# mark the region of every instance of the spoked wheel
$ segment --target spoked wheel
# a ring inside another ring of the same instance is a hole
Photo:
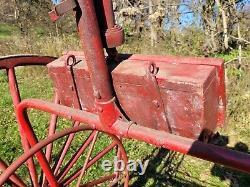
[[[102,133],[88,128],[87,126],[81,125],[75,127],[69,128],[56,133],[39,142],[25,153],[11,165],[5,169],[0,177],[0,186],[7,184],[18,186],[128,186],[129,174],[126,165],[127,161],[127,157],[121,141],[116,137],[112,135]],[[52,171],[55,185],[49,184],[48,176],[44,176],[45,167],[41,168],[41,165],[37,162],[36,157],[39,151],[44,150],[49,147],[53,147],[50,155],[47,152],[46,156],[49,155],[51,159],[47,159],[49,168],[46,169]],[[29,170],[26,166],[29,160],[35,161],[35,173],[29,173]],[[105,170],[103,162],[110,162],[110,166]],[[117,167],[113,165],[114,158],[124,165],[119,163]],[[72,140],[70,144],[66,145],[71,137]],[[57,149],[62,145],[63,145],[61,149]],[[35,176],[35,178],[31,178],[30,176]],[[118,169],[116,172],[114,167]]]
[[[73,127],[68,129],[58,125],[58,115],[52,114],[48,128],[38,130],[31,128],[35,137],[35,132],[43,131],[46,135],[40,139],[44,139],[30,145],[24,131],[19,122],[19,129],[21,137],[21,142],[25,153],[9,167],[0,158],[0,186],[10,184],[14,186],[94,186],[98,185],[102,186],[117,185],[121,184],[127,187],[128,183],[128,172],[125,167],[124,171],[118,172],[114,172],[114,163],[111,161],[112,167],[107,172],[103,170],[102,163],[107,160],[114,161],[114,156],[118,160],[123,160],[126,165],[127,161],[127,156],[120,140],[114,136],[92,130],[84,126],[77,122],[73,122]],[[55,57],[48,57],[32,55],[19,55],[0,58],[0,70],[5,69],[7,73],[10,91],[12,98],[16,114],[16,110],[21,101],[19,90],[19,86],[16,78],[15,67],[19,66],[34,65],[40,65],[44,66],[53,61]],[[60,104],[57,94],[55,95],[54,103]]]

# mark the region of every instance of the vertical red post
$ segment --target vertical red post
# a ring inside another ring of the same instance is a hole
[[[103,0],[103,5],[105,17],[106,19],[107,29],[113,28],[115,25],[115,19],[113,7],[112,0]]]
[[[115,28],[115,17],[113,8],[113,4],[112,0],[103,0],[103,5],[104,13],[106,21],[106,25],[107,27],[105,32],[108,32],[109,29],[111,29]],[[107,46],[106,50],[110,58],[111,58],[115,59],[118,53],[116,48],[115,47],[111,48],[107,48],[109,47]],[[106,40],[106,37],[105,38]]]
[[[76,11],[76,16],[78,28],[86,60],[90,73],[93,86],[94,94],[96,98],[100,102],[105,102],[110,101],[113,97],[112,89],[111,85],[110,76],[108,72],[108,68],[106,63],[101,36],[100,30],[95,9],[94,0],[78,0],[79,7]]]

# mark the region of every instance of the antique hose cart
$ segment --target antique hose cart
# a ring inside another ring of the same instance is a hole
[[[127,163],[128,159],[122,143],[122,138],[128,138],[146,142],[153,145],[182,153],[237,169],[250,174],[250,155],[209,144],[210,139],[218,127],[223,127],[226,107],[223,60],[211,58],[200,58],[119,54],[116,48],[124,43],[124,33],[122,28],[116,25],[111,0],[64,0],[50,12],[51,19],[55,21],[70,10],[74,11],[80,38],[83,46],[83,51],[67,51],[59,58],[31,55],[8,56],[0,59],[0,68],[7,71],[9,86],[18,123],[24,154],[8,167],[4,161],[0,160],[0,185],[9,184],[16,186],[94,186],[98,185],[102,186],[129,185],[129,173],[127,169],[102,176],[93,176],[92,181],[85,178],[91,168],[108,154],[115,156]],[[49,74],[53,82],[55,92],[54,103],[37,99],[28,99],[21,101],[15,71],[16,67],[33,65],[47,66]],[[37,136],[29,119],[28,110],[35,110],[51,114],[51,119],[46,130],[48,136],[41,140]],[[72,121],[72,127],[60,129],[58,123],[59,117]],[[110,142],[96,153],[92,152],[97,141]],[[28,177],[21,177],[15,172],[22,167],[28,167]],[[56,141],[61,139],[64,143],[54,157],[51,156],[55,153]],[[71,149],[73,143],[77,137],[84,137],[84,141],[78,141],[78,147]],[[77,162],[83,158],[83,162]],[[68,155],[71,151],[70,159]]]

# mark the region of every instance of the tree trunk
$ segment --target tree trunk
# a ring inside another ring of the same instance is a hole
[[[223,27],[224,41],[224,45],[226,52],[229,48],[229,44],[228,31],[228,19],[226,13],[225,7],[223,7],[220,1],[221,0],[215,0],[216,3],[218,7],[220,12],[221,12],[222,20]]]
[[[151,20],[150,23],[150,31],[151,45],[152,47],[155,46],[155,43],[157,39],[157,35],[154,27],[154,24]],[[152,0],[148,0],[149,10],[149,15],[153,15],[154,11],[153,10],[153,4]]]
[[[233,0],[234,10],[236,12],[237,24],[237,32],[239,40],[238,41],[238,46],[239,44],[238,49],[238,60],[240,67],[242,63],[242,37],[241,33],[240,22],[239,17],[237,13],[237,8],[235,0]]]

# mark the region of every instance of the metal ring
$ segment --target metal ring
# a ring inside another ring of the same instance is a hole
[[[76,57],[74,55],[70,55],[70,57],[69,55],[66,62],[66,66],[68,66],[72,67],[77,64]]]
[[[156,75],[158,72],[158,68],[157,68],[155,63],[154,62],[150,62],[148,68],[149,72],[154,75]]]

